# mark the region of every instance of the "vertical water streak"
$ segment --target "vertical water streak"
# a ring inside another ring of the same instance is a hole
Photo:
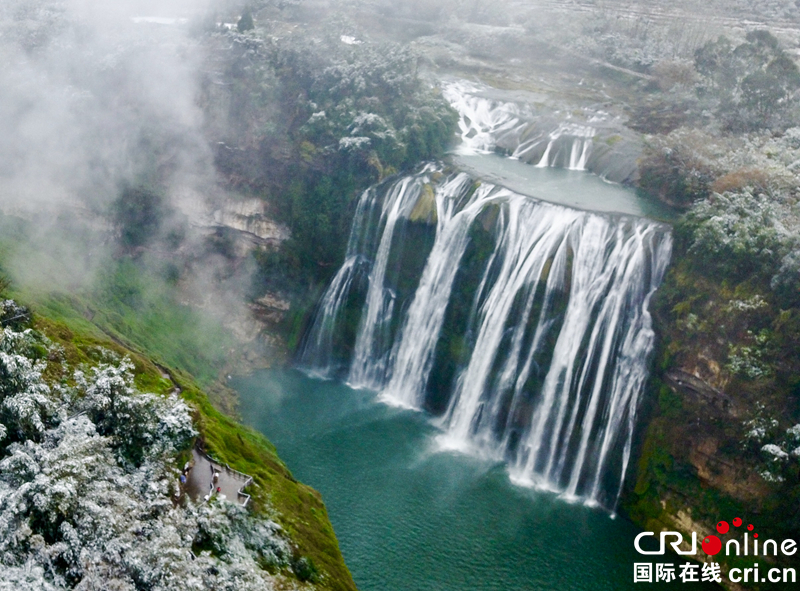
[[[491,372],[503,338],[506,333],[506,325],[517,295],[541,276],[544,266],[563,240],[565,233],[573,222],[581,217],[581,212],[546,205],[529,200],[515,198],[508,202],[505,211],[509,217],[504,231],[498,238],[498,253],[502,264],[493,285],[479,311],[480,318],[478,334],[469,363],[459,378],[448,412],[447,421],[448,436],[457,441],[466,441],[481,432],[484,440],[489,435],[485,424],[481,425],[482,408]],[[512,358],[519,354],[519,347],[512,347]]]
[[[547,146],[542,156],[539,161],[535,166],[538,168],[545,168],[550,166],[550,154],[552,150],[554,143],[558,136],[554,136],[550,133]]]
[[[585,216],[575,228],[570,241],[574,255],[571,267],[571,286],[561,328],[554,346],[552,361],[544,379],[539,400],[531,419],[528,438],[523,445],[528,454],[523,467],[516,466],[519,473],[532,480],[550,484],[549,473],[552,462],[552,453],[559,448],[558,436],[569,403],[579,404],[580,400],[570,400],[569,393],[581,360],[579,352],[591,321],[592,312],[608,281],[608,270],[603,267],[603,256],[607,239],[608,227],[599,216]]]
[[[536,165],[537,168],[558,167],[581,171],[585,170],[592,148],[592,139],[596,131],[591,127],[570,123],[562,123],[559,127],[548,134],[547,147]],[[521,145],[513,154],[522,155],[534,146],[527,146],[523,150]]]
[[[655,334],[649,309],[651,300],[664,277],[672,252],[672,239],[670,234],[660,237],[654,232],[649,232],[646,238],[652,253],[650,275],[645,294],[634,310],[635,317],[629,328],[621,353],[621,362],[615,378],[614,389],[623,388],[624,392],[620,399],[620,406],[625,412],[626,426],[625,440],[622,451],[621,475],[612,506],[616,506],[622,491],[629,462],[640,399],[648,376],[648,360],[654,346]],[[607,431],[601,445],[601,459],[604,460],[612,448],[617,432]],[[597,469],[589,498],[598,499],[601,492],[601,472]],[[645,359],[640,358],[644,353]]]
[[[572,144],[568,168],[571,170],[578,170],[579,161],[583,146],[583,142],[581,140],[575,139]]]
[[[327,378],[331,377],[335,369],[332,357],[333,349],[333,337],[343,305],[348,296],[358,260],[358,256],[352,256],[347,258],[342,266],[338,271],[319,303],[314,319],[305,339],[302,352],[300,356],[300,365],[309,368],[314,374]]]
[[[310,327],[306,334],[299,359],[299,363],[321,377],[331,378],[335,370],[333,359],[333,337],[343,306],[349,295],[352,283],[359,266],[363,261],[363,253],[371,249],[370,240],[371,221],[376,205],[380,205],[378,191],[372,187],[362,193],[356,207],[343,265],[339,269],[321,298]]]
[[[583,140],[582,145],[581,155],[575,167],[571,169],[576,170],[585,171],[587,164],[590,153],[591,155],[592,143],[592,138],[590,137],[587,139]]]
[[[368,279],[368,287],[366,301],[358,329],[348,381],[351,386],[379,389],[384,386],[387,375],[387,359],[391,345],[388,332],[394,312],[395,293],[391,287],[386,285],[386,273],[397,224],[400,219],[407,218],[420,196],[425,178],[410,176],[404,178],[392,186],[384,200],[381,218],[382,232]]]
[[[475,191],[466,203],[460,204],[469,193],[473,185],[472,179],[462,173],[443,185],[436,191],[437,221],[436,238],[421,277],[420,282],[408,311],[390,360],[390,379],[381,396],[391,403],[418,408],[430,373],[434,352],[459,264],[468,243],[468,232],[475,218],[493,197],[497,190],[490,185],[482,186]],[[463,207],[457,211],[459,204]]]
[[[626,241],[622,235],[623,225],[617,227],[616,243],[621,246],[614,257],[617,261],[614,280],[609,286],[606,294],[602,301],[586,357],[598,367],[594,376],[579,433],[578,451],[572,463],[572,471],[564,493],[571,498],[578,494],[579,479],[586,468],[585,464],[590,448],[590,439],[598,431],[616,431],[616,423],[620,417],[616,404],[619,393],[612,389],[610,394],[611,402],[602,407],[602,398],[607,389],[605,377],[608,370],[613,371],[622,361],[618,355],[612,357],[620,332],[625,330],[628,318],[623,318],[627,301],[636,297],[636,286],[631,284],[638,262],[644,259],[644,252],[637,240],[640,228],[636,228],[634,235]],[[560,480],[566,457],[562,454],[558,464],[558,472],[553,476]],[[598,413],[604,410],[608,418],[605,424],[598,423]],[[571,440],[576,421],[571,419],[567,436]],[[596,458],[598,471],[602,470],[605,457]],[[591,365],[587,363],[584,367],[584,376]],[[582,375],[581,386],[587,383]],[[548,468],[553,465],[551,459]]]

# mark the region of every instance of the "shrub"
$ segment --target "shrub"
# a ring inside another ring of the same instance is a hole
[[[696,268],[711,272],[721,277],[727,277],[740,281],[752,276],[759,277],[767,282],[778,272],[781,259],[788,249],[788,244],[775,225],[780,216],[777,209],[766,197],[754,195],[750,190],[734,193],[716,194],[711,198],[698,204],[686,215],[678,231],[689,236],[689,252]]]

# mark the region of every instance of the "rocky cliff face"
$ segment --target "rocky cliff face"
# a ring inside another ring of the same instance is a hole
[[[719,521],[740,515],[774,538],[796,538],[800,525],[800,505],[798,501],[798,470],[797,403],[796,329],[790,328],[795,314],[791,309],[781,311],[771,296],[752,295],[757,282],[731,286],[705,277],[692,268],[691,262],[679,248],[672,268],[657,298],[654,315],[660,338],[660,357],[653,370],[649,388],[649,407],[641,426],[642,438],[637,469],[624,502],[624,509],[635,521],[650,531],[670,529],[701,534]],[[727,558],[719,561],[731,567]]]
[[[211,216],[213,223],[217,227],[230,229],[251,236],[253,242],[262,245],[276,246],[290,237],[288,228],[270,218],[267,213],[267,205],[265,201],[256,198],[244,199],[228,198],[217,208],[213,212]]]

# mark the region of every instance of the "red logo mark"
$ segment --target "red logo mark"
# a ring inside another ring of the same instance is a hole
[[[702,542],[702,547],[704,551],[707,555],[712,556],[717,554],[721,551],[722,547],[722,542],[717,536],[711,535],[705,538]]]

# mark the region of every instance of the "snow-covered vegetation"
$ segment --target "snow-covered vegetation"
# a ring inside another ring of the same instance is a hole
[[[641,163],[642,184],[676,205],[691,207],[678,228],[694,266],[709,275],[738,282],[755,277],[765,288],[778,294],[784,307],[795,306],[800,285],[800,182],[800,128],[791,128],[780,134],[754,133],[737,136],[716,136],[705,131],[680,128],[666,135],[650,137],[648,151]]]
[[[795,307],[800,286],[800,268],[797,254],[800,250],[800,127],[788,127],[796,120],[799,105],[795,95],[800,81],[800,72],[776,38],[765,30],[748,32],[746,42],[736,45],[722,37],[699,48],[695,54],[695,91],[699,99],[693,109],[704,111],[702,116],[689,115],[686,124],[667,133],[650,135],[640,166],[642,188],[689,212],[678,228],[695,269],[719,279],[737,282],[757,280],[765,289],[776,292],[783,308]]]
[[[457,118],[439,92],[419,75],[420,54],[406,46],[370,37],[338,10],[322,23],[308,22],[303,34],[297,34],[282,21],[262,18],[251,31],[213,30],[206,41],[213,58],[225,66],[215,73],[215,84],[206,85],[202,102],[210,120],[220,120],[215,139],[226,147],[218,151],[217,164],[222,175],[234,186],[268,198],[275,215],[289,227],[291,236],[278,252],[261,252],[258,257],[264,289],[281,290],[296,282],[324,281],[341,260],[357,195],[371,184],[401,170],[416,166],[420,161],[441,157],[452,139]]]
[[[687,217],[686,226],[693,234],[688,252],[711,273],[716,272],[731,277],[745,277],[756,274],[762,277],[772,286],[778,286],[784,281],[789,281],[791,274],[782,272],[785,266],[791,265],[790,254],[800,247],[800,226],[791,224],[791,208],[774,202],[764,195],[755,194],[752,190],[745,189],[740,192],[717,194],[693,208]],[[800,276],[794,277],[790,289],[797,289]]]
[[[773,484],[779,484],[796,478],[800,464],[800,424],[796,424],[788,429],[780,429],[780,421],[768,415],[768,411],[763,404],[757,403],[754,416],[743,423],[746,431],[743,441],[745,448],[757,454],[760,460],[759,473],[764,480]]]
[[[601,59],[620,66],[646,72],[658,64],[689,58],[696,46],[703,41],[708,34],[707,26],[699,24],[676,23],[668,27],[646,14],[636,19],[618,18],[611,11],[600,13],[599,18],[584,20],[580,32],[568,41],[570,47],[581,54]]]
[[[282,569],[297,568],[292,546],[280,526],[268,519],[257,517],[235,503],[215,500],[197,504],[180,488],[178,455],[189,448],[197,434],[190,407],[175,394],[161,395],[139,392],[134,385],[132,362],[109,351],[97,350],[98,363],[76,368],[67,365],[63,350],[32,329],[3,328],[0,334],[0,563],[6,588],[36,591],[55,589],[273,589]]]

